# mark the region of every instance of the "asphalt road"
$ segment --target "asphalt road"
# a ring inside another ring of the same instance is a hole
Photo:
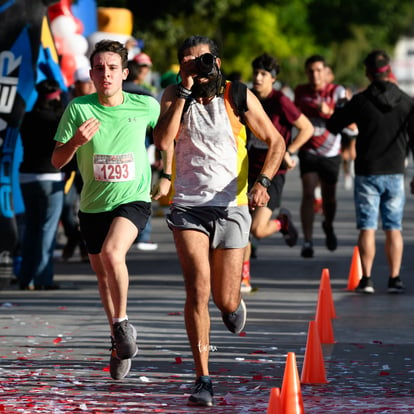
[[[252,260],[253,293],[244,295],[248,310],[248,319],[243,335],[235,336],[226,331],[216,308],[211,303],[211,368],[217,405],[213,408],[194,408],[185,406],[194,379],[193,366],[184,326],[183,313],[184,293],[181,273],[171,236],[163,217],[154,216],[153,240],[160,244],[157,251],[145,253],[132,248],[129,254],[130,284],[129,317],[138,329],[139,353],[133,361],[131,374],[122,381],[111,381],[108,370],[110,340],[105,318],[98,296],[95,278],[87,264],[81,263],[77,257],[66,263],[56,259],[56,280],[63,288],[56,291],[19,291],[14,284],[0,292],[0,413],[161,413],[195,413],[208,412],[232,414],[266,413],[271,389],[282,386],[287,353],[295,353],[299,375],[303,365],[310,321],[315,319],[322,270],[328,268],[336,317],[332,321],[334,343],[322,345],[327,384],[301,384],[301,393],[306,413],[414,413],[414,196],[408,194],[404,226],[405,248],[401,276],[407,287],[407,293],[400,295],[386,294],[388,273],[384,252],[383,232],[378,233],[377,254],[373,274],[376,291],[374,295],[360,295],[347,290],[350,265],[357,236],[351,192],[343,190],[342,177],[338,187],[338,209],[336,227],[339,243],[337,251],[331,253],[325,249],[320,214],[315,220],[315,258],[306,260],[300,257],[301,237],[297,247],[287,248],[279,234],[260,242],[257,259]],[[297,170],[288,176],[285,192],[284,206],[290,209],[297,224],[299,216],[300,183]]]

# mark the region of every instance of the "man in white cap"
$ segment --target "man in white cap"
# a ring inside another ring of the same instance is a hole
[[[85,66],[77,68],[74,74],[74,79],[75,81],[73,87],[73,97],[82,96],[90,94],[96,91],[93,83],[91,79],[89,74],[90,68]]]

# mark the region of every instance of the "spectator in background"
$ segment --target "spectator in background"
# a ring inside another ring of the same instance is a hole
[[[314,127],[314,133],[310,140],[299,150],[300,169],[302,184],[301,218],[304,241],[301,254],[305,258],[312,258],[314,254],[313,242],[314,206],[314,197],[315,189],[320,183],[322,196],[324,220],[321,225],[326,236],[325,243],[328,250],[333,251],[337,249],[337,239],[333,225],[336,212],[336,186],[342,159],[340,154],[341,144],[341,135],[330,133],[326,127],[326,122],[331,116],[338,101],[346,96],[345,87],[327,82],[325,59],[319,55],[312,55],[305,61],[305,71],[309,82],[295,87],[295,104],[309,119]]]
[[[25,114],[20,130],[23,146],[23,160],[20,166],[20,184],[25,207],[24,219],[21,242],[22,261],[18,277],[20,289],[25,290],[48,290],[60,288],[58,284],[54,283],[54,251],[57,229],[63,205],[64,193],[64,174],[50,163],[55,144],[53,139],[64,109],[64,105],[61,99],[61,91],[58,83],[54,80],[44,80],[36,86],[38,97],[32,111]]]
[[[355,124],[348,126],[341,131],[341,147],[342,165],[342,169],[344,176],[344,188],[347,190],[351,190],[353,186],[353,162],[356,156],[355,151],[355,140],[357,133],[357,129]],[[327,65],[325,68],[326,72],[327,82],[329,83],[333,83],[335,79],[335,75],[331,67]],[[346,100],[350,100],[352,96],[352,92],[350,88],[345,88],[346,92]],[[320,208],[322,205],[322,201],[321,199]]]
[[[72,90],[72,97],[75,97],[87,95],[96,92],[95,87],[91,79],[89,74],[90,68],[88,67],[81,67],[76,70],[74,76],[74,84]]]
[[[133,74],[127,78],[128,83],[130,80],[153,96],[156,96],[157,92],[156,88],[153,86],[151,77],[152,61],[149,55],[145,54],[147,53],[140,52],[130,60],[136,63],[130,66],[129,65],[129,70],[133,70]],[[133,93],[139,93],[138,91]]]
[[[145,68],[145,66],[140,66],[136,60],[129,60],[127,65],[128,69],[128,75],[126,79],[123,83],[123,90],[127,92],[132,93],[144,95],[154,96],[150,89],[151,88],[146,87],[144,83],[145,77],[142,76],[143,72],[142,68]]]
[[[355,180],[354,192],[357,227],[359,231],[358,243],[360,254],[363,274],[356,291],[363,293],[374,293],[374,287],[371,276],[376,251],[375,238],[379,215],[381,215],[383,229],[385,233],[385,253],[389,266],[388,293],[402,293],[405,288],[400,276],[403,249],[402,222],[405,199],[404,175],[405,171],[405,160],[409,149],[414,150],[414,101],[397,86],[391,75],[390,59],[386,52],[381,50],[374,50],[365,57],[365,74],[371,83],[367,89],[355,95],[345,106],[338,108],[327,123],[327,127],[334,133],[342,130],[346,125],[355,122],[359,131],[356,141]]]

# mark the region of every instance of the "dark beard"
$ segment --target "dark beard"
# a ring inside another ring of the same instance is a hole
[[[221,81],[220,71],[209,78],[209,82],[200,83],[196,78],[191,90],[193,98],[208,98],[217,95],[219,89],[220,79]]]

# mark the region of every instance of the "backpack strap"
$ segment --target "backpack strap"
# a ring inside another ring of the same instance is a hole
[[[230,88],[230,95],[232,102],[236,109],[238,117],[239,116],[242,123],[245,124],[244,113],[248,111],[247,100],[247,86],[243,83],[239,81],[232,81]]]
[[[248,111],[247,100],[247,85],[239,81],[225,82],[223,90],[229,88],[228,94],[229,94],[231,101],[236,109],[236,113],[240,118],[241,123],[245,124],[244,113]],[[190,95],[186,100],[183,110],[182,117],[188,110],[190,105],[194,98]]]

